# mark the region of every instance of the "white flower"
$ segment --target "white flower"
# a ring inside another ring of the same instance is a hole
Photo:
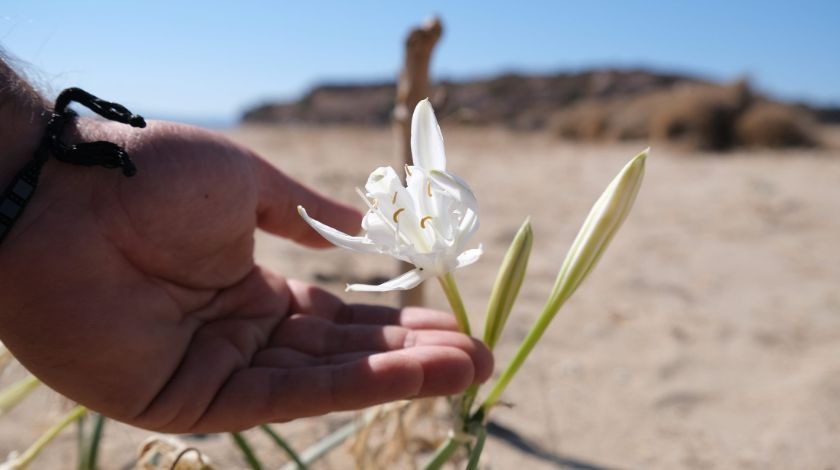
[[[442,135],[429,100],[423,100],[416,106],[412,119],[411,146],[414,166],[406,166],[406,183],[405,187],[392,167],[380,167],[372,172],[365,186],[366,194],[359,191],[369,208],[362,222],[363,235],[358,237],[346,234],[309,217],[302,206],[297,209],[307,223],[334,245],[359,252],[382,253],[413,264],[416,268],[378,286],[357,284],[346,286],[349,291],[383,291],[411,289],[428,278],[441,276],[477,261],[482,253],[482,248],[466,249],[465,245],[478,228],[478,210],[476,198],[465,182],[445,169],[446,162]]]

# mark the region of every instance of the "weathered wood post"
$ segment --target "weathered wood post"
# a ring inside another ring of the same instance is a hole
[[[395,106],[393,114],[393,125],[397,148],[397,163],[396,168],[401,168],[406,164],[410,165],[412,161],[410,145],[411,117],[417,103],[429,95],[429,68],[431,57],[434,47],[442,34],[442,24],[438,18],[432,18],[422,25],[413,29],[409,34],[405,42],[405,55],[403,67],[398,80]],[[400,292],[400,305],[423,305],[423,284],[411,290]],[[399,262],[400,272],[404,272],[415,267],[404,262]]]

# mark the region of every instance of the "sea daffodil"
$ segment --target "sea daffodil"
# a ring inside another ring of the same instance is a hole
[[[358,191],[369,208],[362,222],[363,235],[351,236],[311,218],[302,207],[298,207],[299,213],[309,225],[334,245],[359,252],[386,254],[414,265],[413,269],[379,285],[350,284],[346,289],[357,291],[385,291],[410,289],[432,277],[444,278],[452,271],[476,262],[482,253],[481,247],[466,250],[466,244],[478,228],[478,205],[474,194],[463,180],[446,170],[446,160],[442,135],[430,103],[427,99],[418,103],[412,117],[411,145],[413,165],[405,167],[406,181],[405,187],[392,167],[379,167],[371,173],[365,186],[365,192]]]

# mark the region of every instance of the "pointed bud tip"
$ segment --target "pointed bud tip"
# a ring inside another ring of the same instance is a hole
[[[415,108],[415,115],[422,112],[426,112],[431,113],[434,117],[434,110],[429,98],[427,97],[418,102]]]
[[[521,225],[517,233],[517,237],[521,234],[529,238],[533,238],[533,231],[531,221],[531,217],[528,215]]]
[[[646,159],[649,155],[650,147],[649,147],[644,150],[635,156],[625,165],[624,169],[619,175],[625,174],[632,169],[639,171],[644,171]]]

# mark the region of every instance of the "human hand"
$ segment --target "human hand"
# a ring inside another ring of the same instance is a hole
[[[216,135],[191,127],[154,122],[140,132],[112,123],[82,120],[70,137],[81,141],[108,140],[124,145],[139,169],[135,178],[125,178],[116,171],[71,166],[53,160],[46,164],[37,195],[0,249],[0,337],[24,365],[55,390],[107,416],[144,428],[171,432],[226,431],[412,397],[455,393],[491,375],[492,357],[482,344],[457,332],[453,316],[424,309],[398,309],[348,304],[313,286],[286,279],[253,262],[253,234],[256,227],[312,247],[328,245],[297,216],[296,205],[304,205],[314,217],[347,232],[359,228],[360,213],[310,191],[248,151]]]

